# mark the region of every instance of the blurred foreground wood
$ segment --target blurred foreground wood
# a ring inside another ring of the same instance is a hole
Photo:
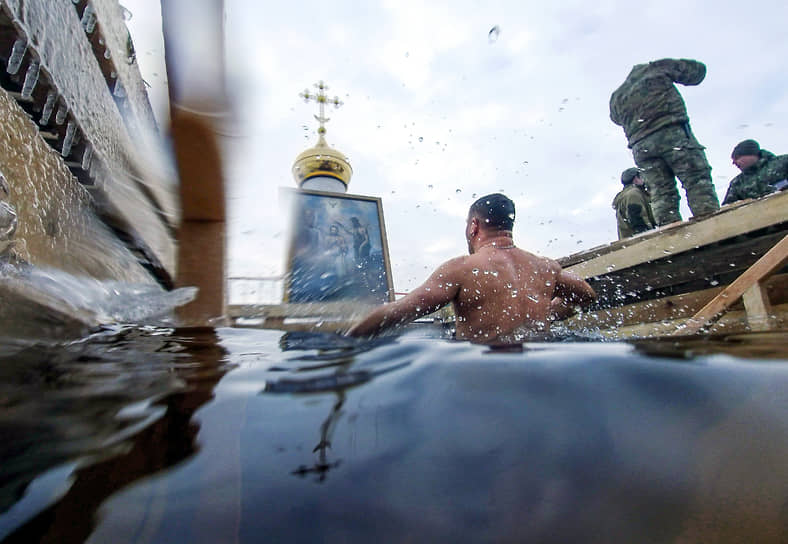
[[[179,192],[181,207],[181,222],[177,230],[178,248],[176,286],[195,286],[199,290],[195,301],[179,308],[177,313],[181,323],[186,326],[221,325],[226,321],[226,225],[224,180],[221,150],[217,129],[227,116],[228,109],[224,81],[224,61],[223,2],[219,0],[163,0],[162,17],[170,98],[171,132],[179,177]]]

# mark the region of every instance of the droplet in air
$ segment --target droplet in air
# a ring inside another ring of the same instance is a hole
[[[418,140],[419,142],[423,142],[423,137],[419,137]]]
[[[488,33],[488,39],[489,43],[494,43],[498,40],[500,33],[500,29],[498,25],[496,25],[492,27]]]
[[[433,189],[435,187],[431,184],[428,184],[427,188],[429,189]]]
[[[463,191],[459,188],[457,189],[456,189],[455,193],[459,194],[460,193]]]

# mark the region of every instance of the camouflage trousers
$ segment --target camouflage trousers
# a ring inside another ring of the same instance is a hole
[[[696,139],[687,124],[668,126],[647,136],[631,146],[635,163],[639,168],[643,169],[643,177],[651,195],[651,205],[658,226],[682,220],[679,210],[680,198],[675,177],[680,180],[686,194],[688,204],[693,216],[708,214],[719,209],[719,201],[710,175],[711,169],[705,155],[704,148]]]

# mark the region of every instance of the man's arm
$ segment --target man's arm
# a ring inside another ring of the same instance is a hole
[[[626,210],[627,219],[634,234],[636,234],[650,230],[645,220],[645,210],[639,203],[629,203]]]
[[[726,205],[743,199],[739,196],[737,188],[739,176],[736,176],[730,183],[725,196],[722,202],[722,205]]]
[[[423,284],[398,301],[385,304],[377,307],[348,330],[346,334],[353,336],[366,336],[375,335],[387,329],[401,325],[433,312],[453,301],[459,291],[458,275],[461,258],[449,261],[440,266]]]
[[[685,85],[698,85],[704,80],[706,73],[706,65],[696,60],[686,59],[663,59],[652,63],[653,65],[657,65],[664,70],[674,82]]]
[[[559,274],[556,284],[555,297],[551,303],[551,314],[554,319],[560,320],[568,318],[575,313],[575,307],[579,305],[582,306],[589,304],[597,298],[596,294],[589,284],[578,275],[572,272],[562,270]]]

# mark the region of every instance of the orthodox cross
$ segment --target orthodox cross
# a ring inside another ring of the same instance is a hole
[[[299,96],[303,98],[305,102],[316,101],[319,106],[319,115],[314,115],[315,119],[321,124],[317,132],[321,135],[325,134],[326,130],[324,124],[330,120],[329,118],[325,117],[325,104],[333,104],[337,109],[344,104],[337,95],[333,99],[328,97],[324,92],[329,88],[322,80],[313,85],[318,89],[318,93],[312,93],[306,88]]]

